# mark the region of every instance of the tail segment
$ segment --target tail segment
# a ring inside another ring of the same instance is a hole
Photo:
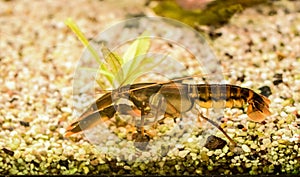
[[[270,113],[269,108],[270,101],[267,97],[263,96],[264,95],[254,93],[254,98],[248,101],[249,105],[248,107],[247,114],[251,120],[255,121],[256,122],[260,122],[264,120],[266,116],[267,116],[271,115],[271,111]]]

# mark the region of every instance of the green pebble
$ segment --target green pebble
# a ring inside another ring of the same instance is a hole
[[[23,162],[24,162],[22,158],[18,158],[17,161],[19,164],[23,164]]]
[[[88,174],[89,172],[89,168],[85,166],[84,165],[83,170],[84,174]]]
[[[74,167],[74,168],[69,169],[69,173],[71,174],[75,174],[77,172],[77,168]]]
[[[240,173],[243,173],[244,171],[242,167],[238,166],[237,169]]]
[[[15,168],[11,168],[9,171],[10,174],[12,175],[16,175],[20,172]]]
[[[169,127],[167,126],[163,126],[158,130],[162,133],[166,133],[169,129]]]
[[[225,170],[224,173],[224,175],[230,175],[231,171],[229,170]]]
[[[253,163],[245,163],[245,167],[247,168],[251,168],[252,164]]]
[[[175,165],[175,168],[177,171],[180,170],[180,165]]]
[[[47,140],[49,139],[49,136],[47,135],[42,135],[41,134],[40,139]]]
[[[15,141],[17,142],[14,142],[10,145],[10,149],[13,151],[17,150],[19,148],[20,144],[20,142],[19,141]]]
[[[283,149],[287,148],[286,145],[280,144],[279,143],[278,148]]]
[[[230,157],[234,155],[234,152],[231,152],[231,151],[227,153],[227,157],[228,156]]]
[[[295,115],[291,114],[289,114],[286,119],[286,123],[289,124],[290,124],[295,121]]]
[[[279,125],[281,125],[285,123],[285,120],[284,119],[280,119],[277,123]]]
[[[279,139],[278,142],[280,144],[284,144],[284,145],[288,144],[288,141],[287,140]]]
[[[252,175],[256,175],[259,174],[255,171],[252,170],[248,172],[250,173],[248,174]]]
[[[286,149],[285,154],[287,154],[287,155],[291,153],[291,149]]]
[[[108,164],[102,164],[98,166],[98,170],[101,172],[105,172],[109,171],[110,168]]]
[[[203,173],[202,169],[196,169],[196,171],[195,172],[200,175],[204,174]]]
[[[202,151],[200,155],[202,161],[203,160],[204,161],[208,161],[209,159],[209,157],[207,153]]]
[[[194,160],[194,163],[196,167],[200,162],[198,161],[200,160]]]
[[[273,156],[273,160],[277,160],[278,159],[278,155],[276,154],[274,155]]]
[[[139,166],[142,171],[143,171],[148,167],[143,163]]]
[[[274,164],[272,164],[269,166],[268,173],[273,173],[274,171],[274,167],[275,169]]]
[[[135,175],[143,175],[143,172],[139,170],[137,170],[136,172],[135,170]]]
[[[18,172],[17,175],[25,175],[21,172]]]
[[[254,129],[256,125],[254,122],[249,122],[248,125],[248,129]]]
[[[212,165],[208,165],[210,166],[207,166],[207,168],[210,172],[211,171],[214,169]]]
[[[55,131],[57,127],[56,125],[50,125],[49,129],[51,130],[49,131]]]
[[[245,137],[249,134],[246,132],[242,132],[238,134],[238,136]]]
[[[264,166],[263,169],[263,173],[267,173],[269,171],[269,167],[268,166]]]
[[[284,107],[292,104],[295,102],[294,99],[290,98],[291,99],[287,99],[282,102],[282,106]]]

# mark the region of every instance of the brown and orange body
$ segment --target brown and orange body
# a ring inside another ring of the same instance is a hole
[[[154,121],[158,121],[159,117],[165,118],[166,117],[170,117],[174,118],[181,117],[183,113],[190,111],[194,106],[196,104],[204,108],[241,108],[248,104],[247,114],[251,120],[258,122],[263,121],[265,117],[271,114],[269,108],[270,100],[266,97],[257,93],[250,89],[228,84],[188,84],[182,83],[170,82],[168,83],[139,83],[121,87],[111,92],[106,93],[88,108],[80,117],[80,118],[70,125],[67,129],[66,135],[67,137],[93,127],[99,123],[111,118],[115,116],[116,113],[121,114],[125,114],[141,118],[138,128],[138,132],[144,133],[143,127],[147,118],[154,117]],[[117,104],[120,99],[128,100],[129,104]]]

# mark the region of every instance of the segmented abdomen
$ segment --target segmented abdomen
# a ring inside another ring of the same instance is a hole
[[[270,100],[264,96],[260,94],[256,93],[252,90],[247,88],[243,88],[238,86],[226,84],[199,84],[195,85],[191,85],[191,90],[192,96],[201,107],[208,108],[220,108],[224,107],[231,108],[235,107],[240,108],[244,106],[247,102],[249,104],[248,108],[247,113],[250,118],[255,121],[261,121],[267,116],[271,114],[269,110],[269,106]]]

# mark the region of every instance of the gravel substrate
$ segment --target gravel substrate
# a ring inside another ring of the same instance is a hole
[[[128,12],[137,13],[141,11],[141,2],[128,7],[125,3],[118,7],[111,1],[100,1],[82,0],[70,1],[66,0],[46,1],[10,1],[0,0],[0,131],[0,175],[29,174],[33,175],[50,174],[130,174],[141,175],[146,174],[175,175],[201,174],[205,175],[218,174],[300,174],[300,34],[300,1],[274,1],[272,6],[260,6],[246,10],[232,18],[229,24],[214,31],[211,35],[217,34],[221,36],[210,42],[213,48],[221,62],[228,83],[250,88],[269,96],[271,116],[261,123],[255,123],[248,120],[246,115],[239,110],[227,110],[220,126],[238,143],[239,147],[233,148],[228,143],[220,149],[211,150],[203,146],[205,141],[201,135],[201,129],[191,129],[191,137],[185,137],[186,141],[165,149],[164,156],[149,160],[137,161],[124,161],[120,158],[106,154],[100,151],[82,135],[77,135],[67,139],[63,136],[69,123],[76,118],[73,113],[73,74],[84,47],[63,22],[70,16],[76,22],[87,38],[92,38],[111,23],[118,21]],[[220,131],[214,135],[228,141]],[[143,156],[147,157],[146,152],[139,152]]]

